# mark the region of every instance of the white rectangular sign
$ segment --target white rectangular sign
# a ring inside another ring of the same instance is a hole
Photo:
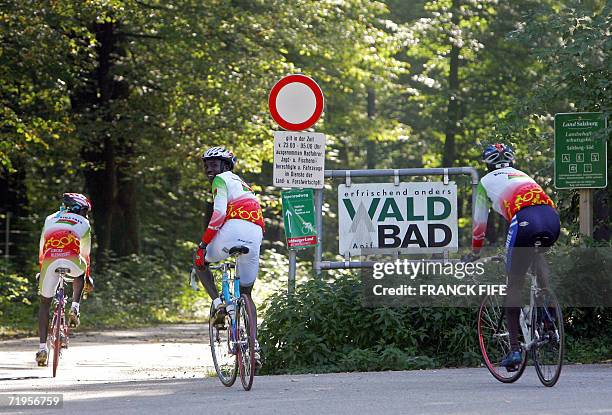
[[[436,253],[458,250],[457,201],[457,186],[453,181],[446,185],[441,182],[412,182],[401,183],[397,186],[392,183],[378,183],[343,185],[338,186],[339,232],[339,251],[341,255],[361,255],[363,248],[370,253]]]
[[[289,188],[312,188],[319,189],[324,187],[324,168],[326,143],[325,135],[321,133],[306,132],[274,131],[274,161],[273,178],[274,186]]]

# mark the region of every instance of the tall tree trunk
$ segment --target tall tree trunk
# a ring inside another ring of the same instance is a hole
[[[372,169],[376,168],[376,143],[369,136],[366,143],[366,165],[367,169]],[[368,88],[367,95],[367,115],[370,122],[374,122],[375,114],[376,96],[373,88]]]
[[[140,252],[140,242],[137,183],[130,167],[131,162],[135,158],[133,140],[118,133],[119,129],[114,126],[113,102],[128,98],[129,89],[126,83],[113,78],[112,72],[116,57],[122,55],[122,37],[117,31],[116,23],[94,24],[97,42],[97,67],[86,87],[75,95],[73,105],[74,111],[83,115],[84,123],[80,127],[83,136],[89,137],[85,142],[81,152],[84,160],[88,163],[84,173],[88,192],[94,206],[93,213],[94,232],[98,246],[97,259],[101,260],[106,252],[111,251],[120,256]]]
[[[450,53],[448,85],[449,89],[447,109],[447,119],[445,131],[445,139],[442,163],[442,167],[449,167],[453,166],[456,159],[456,154],[455,137],[457,132],[460,119],[459,108],[459,92],[460,84],[458,75],[460,63],[459,56],[461,48],[457,46],[457,42],[453,42]],[[455,29],[459,24],[459,0],[452,0],[452,15],[451,21]]]

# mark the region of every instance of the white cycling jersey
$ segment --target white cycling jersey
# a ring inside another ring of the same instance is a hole
[[[39,247],[40,278],[39,283],[39,294],[49,298],[53,296],[59,279],[54,270],[60,267],[70,269],[70,274],[75,277],[85,274],[89,276],[90,253],[91,249],[91,230],[89,222],[85,217],[72,213],[59,211],[50,215],[46,219],[41,235]]]
[[[506,167],[489,172],[478,183],[476,205],[474,211],[474,217],[472,247],[477,250],[483,245],[486,231],[489,209],[492,208],[510,222],[517,212],[524,207],[541,204],[547,204],[554,207],[554,203],[537,183],[525,173],[512,167]]]
[[[256,196],[251,188],[238,176],[229,170],[214,177],[212,185],[212,189],[214,200],[214,211],[207,229],[201,240],[207,244],[211,242],[217,232],[223,225],[227,221],[231,219],[239,219],[254,223],[264,229],[264,224],[262,211]]]

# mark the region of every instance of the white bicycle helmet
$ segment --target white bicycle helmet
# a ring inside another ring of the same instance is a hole
[[[86,217],[88,213],[92,210],[92,204],[90,200],[84,195],[79,193],[64,193],[62,197],[63,201],[61,208],[62,209],[69,212],[78,214],[82,216]]]
[[[237,160],[232,152],[223,147],[212,147],[207,150],[202,157],[202,160],[211,159],[219,159],[227,161],[230,165],[230,169],[233,169],[235,164]]]

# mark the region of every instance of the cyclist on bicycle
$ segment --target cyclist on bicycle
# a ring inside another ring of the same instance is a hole
[[[225,305],[219,295],[212,273],[208,267],[209,263],[222,261],[228,258],[230,249],[235,246],[242,245],[249,248],[249,253],[240,256],[237,260],[240,278],[240,292],[250,297],[258,272],[260,247],[263,238],[264,222],[261,207],[251,187],[232,171],[236,162],[236,157],[229,151],[223,147],[212,147],[205,152],[202,158],[206,175],[212,184],[212,191],[214,199],[214,210],[208,226],[202,237],[197,250],[194,262],[198,277],[212,300],[216,311],[215,318],[212,324],[223,326],[226,312]]]
[[[38,321],[40,341],[39,350],[36,355],[36,360],[39,366],[45,366],[48,358],[47,339],[47,334],[49,323],[49,314],[51,303],[59,283],[59,277],[55,271],[59,267],[70,269],[70,275],[75,277],[73,281],[73,300],[69,314],[69,323],[73,328],[80,324],[80,300],[85,284],[90,292],[93,288],[93,281],[90,275],[91,230],[87,215],[93,206],[87,197],[78,193],[63,193],[63,202],[59,211],[47,216],[41,235],[39,250],[39,260],[40,268],[38,293],[40,300]]]
[[[520,295],[524,282],[526,273],[534,260],[534,252],[532,248],[536,246],[549,247],[554,244],[560,234],[560,219],[553,202],[543,190],[533,179],[523,172],[514,168],[515,153],[510,146],[499,143],[485,147],[482,156],[489,172],[481,179],[478,185],[473,228],[472,251],[467,260],[476,260],[485,238],[489,210],[491,206],[510,223],[506,241],[506,271],[508,275],[508,282],[506,304],[506,312],[511,350],[501,363],[509,371],[517,370],[522,358],[518,339],[520,306]]]

